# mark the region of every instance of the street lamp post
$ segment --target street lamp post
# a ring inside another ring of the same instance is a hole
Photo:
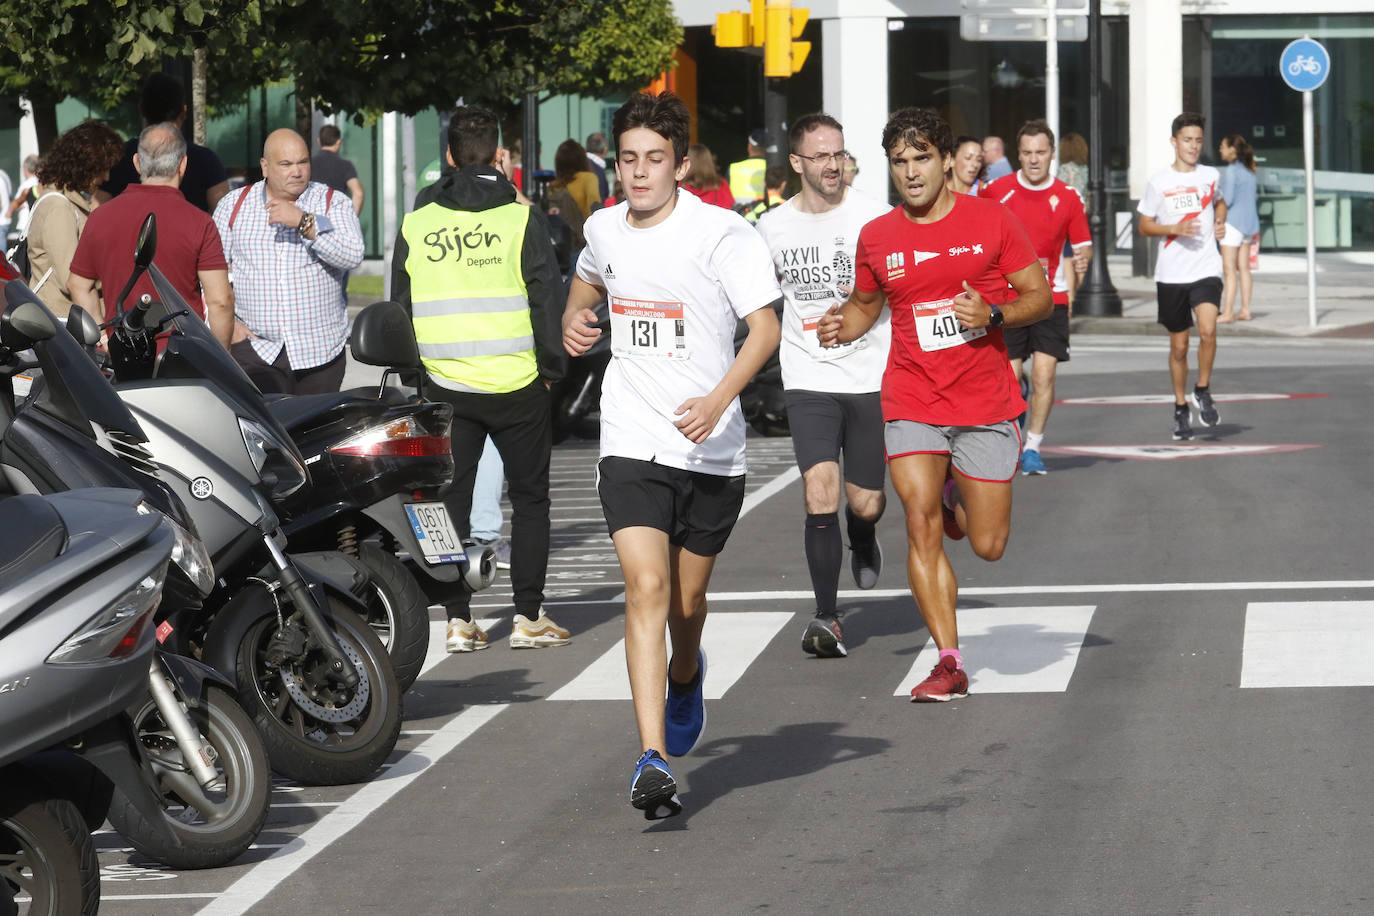
[[[1074,311],[1078,314],[1094,316],[1122,316],[1122,301],[1111,280],[1107,267],[1107,245],[1113,238],[1107,231],[1102,120],[1102,33],[1101,0],[1090,0],[1089,15],[1089,72],[1090,76],[1089,175],[1089,223],[1092,242],[1092,258],[1082,284],[1078,288],[1074,302]]]

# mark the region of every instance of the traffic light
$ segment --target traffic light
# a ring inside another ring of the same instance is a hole
[[[742,48],[750,45],[749,27],[750,15],[739,11],[717,13],[715,28],[715,45],[724,48]]]
[[[764,57],[764,76],[778,78],[789,77],[801,69],[810,51],[810,43],[796,40],[800,37],[809,18],[809,8],[791,8],[789,0],[767,0]],[[759,0],[754,0],[756,6]]]

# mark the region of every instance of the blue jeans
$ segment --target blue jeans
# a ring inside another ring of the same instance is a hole
[[[500,505],[504,480],[504,467],[501,457],[489,435],[486,440],[476,471],[470,516],[471,537],[485,541],[499,539],[503,519]]]

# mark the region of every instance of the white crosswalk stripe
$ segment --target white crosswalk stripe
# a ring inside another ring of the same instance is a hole
[[[958,617],[960,646],[970,681],[970,694],[1066,692],[1096,606],[1081,606],[998,607],[959,610]],[[909,695],[911,689],[923,680],[938,660],[938,649],[930,639],[918,655],[910,671],[892,695]]]
[[[708,615],[701,642],[708,658],[708,675],[703,688],[706,699],[721,699],[794,614],[788,612],[728,612]],[[552,694],[549,700],[629,700],[631,696],[626,668],[625,647],[623,638],[567,684]]]
[[[1374,601],[1304,601],[1300,602],[1249,602],[1246,611],[1240,688],[1374,686]],[[1295,654],[1301,646],[1320,646],[1320,664],[1294,665]]]

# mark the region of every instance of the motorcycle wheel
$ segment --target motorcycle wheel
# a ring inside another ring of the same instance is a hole
[[[412,574],[394,555],[371,544],[359,544],[358,560],[368,569],[371,579],[366,599],[368,610],[367,621],[388,651],[400,691],[406,692],[418,677],[428,650],[430,631],[428,600]]]
[[[108,815],[112,826],[142,854],[174,869],[198,869],[225,866],[242,855],[256,839],[269,812],[271,778],[267,752],[252,720],[227,690],[210,684],[199,707],[186,710],[194,724],[215,750],[220,782],[209,788],[202,787],[186,766],[182,753],[150,694],[132,713],[135,732],[160,789],[165,823],[182,845],[169,847],[117,785]]]
[[[0,901],[8,895],[25,916],[66,916],[71,913],[92,916],[99,910],[100,896],[99,865],[90,833],[76,807],[64,799],[47,797],[37,782],[18,777],[12,769],[6,773],[4,801],[0,801],[0,886]]]
[[[328,675],[320,650],[308,644],[304,655],[279,668],[268,665],[265,655],[278,624],[275,615],[263,616],[250,627],[239,643],[236,660],[236,681],[239,686],[239,699],[262,735],[273,769],[281,775],[306,785],[339,785],[365,781],[377,771],[397,743],[401,726],[401,692],[385,649],[366,622],[332,598],[323,615],[361,679],[354,688],[339,688]]]

